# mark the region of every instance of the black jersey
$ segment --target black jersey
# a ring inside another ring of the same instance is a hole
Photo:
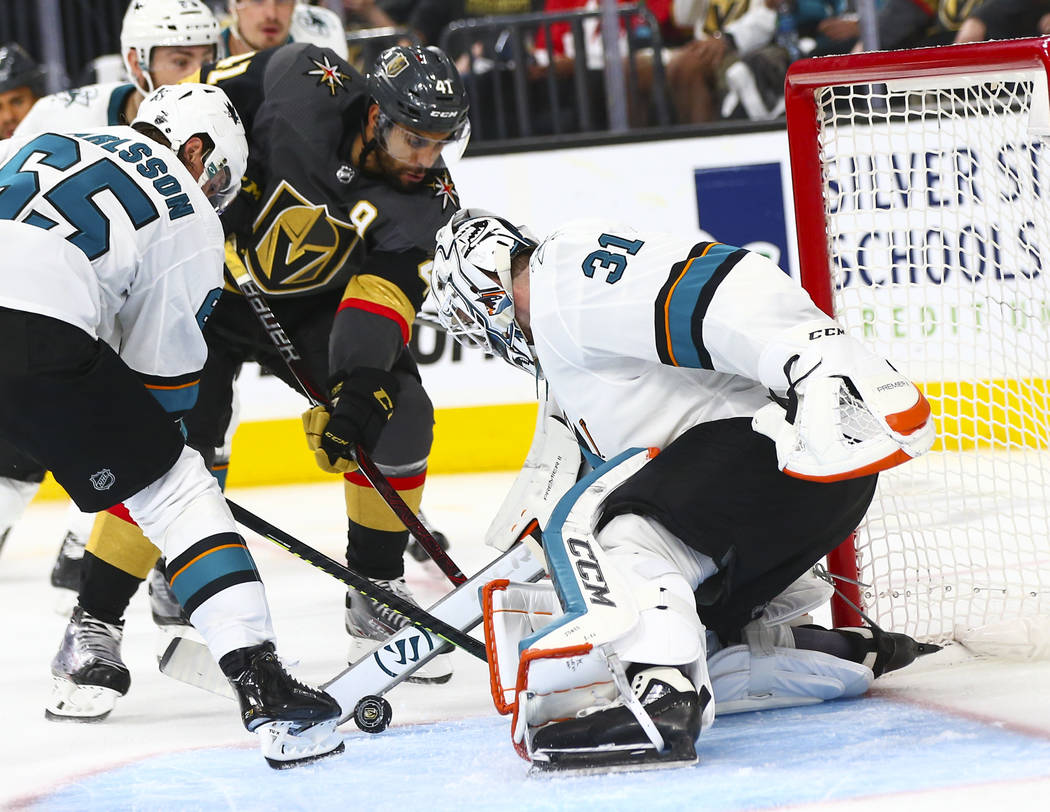
[[[458,196],[447,169],[439,166],[412,192],[401,191],[381,178],[365,175],[350,163],[351,143],[363,127],[368,100],[365,78],[330,50],[306,43],[295,43],[264,51],[225,59],[201,69],[200,80],[223,88],[244,120],[249,146],[249,159],[241,193],[222,217],[232,248],[227,250],[228,263],[242,263],[268,297],[302,296],[345,288],[353,275],[370,274],[391,282],[403,293],[413,314],[426,294],[425,266],[432,255],[435,235],[458,207]]]

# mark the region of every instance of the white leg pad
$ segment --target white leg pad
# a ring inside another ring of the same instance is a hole
[[[722,649],[709,658],[708,665],[713,685],[717,715],[749,711],[808,705],[835,699],[860,696],[869,689],[874,678],[872,671],[865,666],[815,651],[775,647],[770,654],[756,654],[749,646],[741,644]]]

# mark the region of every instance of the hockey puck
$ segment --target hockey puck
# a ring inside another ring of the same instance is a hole
[[[386,729],[392,719],[392,709],[388,701],[380,696],[368,695],[359,700],[356,705],[353,713],[354,720],[359,729],[367,733],[376,734],[380,733]]]

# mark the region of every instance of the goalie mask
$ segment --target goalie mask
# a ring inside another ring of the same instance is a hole
[[[490,354],[501,357],[514,366],[538,375],[538,367],[533,351],[515,318],[510,271],[513,258],[524,251],[531,251],[539,243],[525,226],[516,227],[506,220],[482,209],[465,209],[458,212],[437,234],[437,245],[433,268],[433,288],[440,322],[447,332],[462,343],[477,345]]]
[[[224,92],[216,87],[202,84],[184,83],[159,88],[143,100],[132,124],[147,124],[159,130],[169,141],[170,149],[178,155],[182,147],[191,137],[198,136],[204,141],[203,169],[198,182],[214,209],[221,214],[238,193],[247,162],[248,150],[244,129],[236,110]]]

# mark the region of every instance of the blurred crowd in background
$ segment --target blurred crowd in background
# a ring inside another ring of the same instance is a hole
[[[783,115],[783,81],[791,61],[805,57],[857,52],[871,46],[888,50],[1050,34],[1050,0],[619,0],[619,6],[595,0],[277,0],[205,0],[222,22],[227,53],[234,54],[276,46],[303,36],[328,44],[364,73],[381,49],[399,43],[442,46],[457,62],[470,92],[474,142],[644,127],[705,124],[728,120],[773,120]],[[6,137],[38,96],[70,87],[121,79],[124,68],[119,52],[120,23],[129,0],[8,0],[0,11],[0,136]],[[611,37],[601,24],[616,17],[618,31]],[[616,65],[606,65],[606,53],[616,53]]]

